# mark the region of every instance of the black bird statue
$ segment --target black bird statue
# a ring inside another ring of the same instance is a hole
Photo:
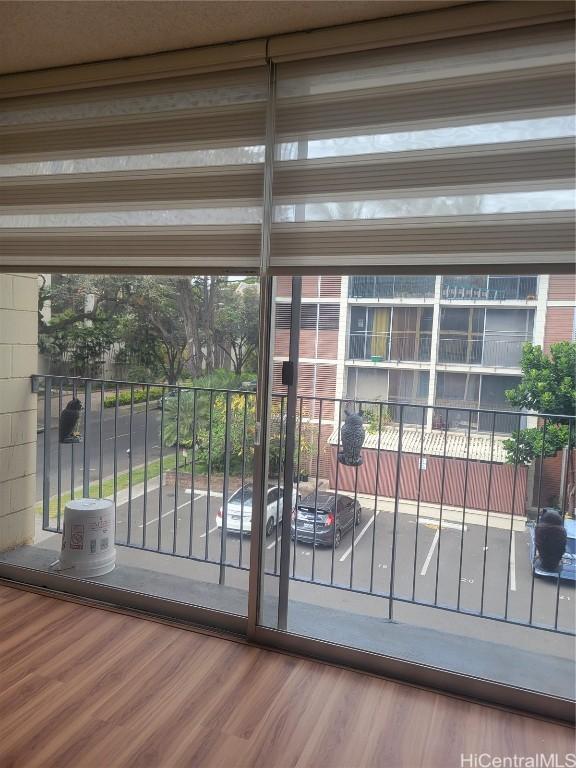
[[[567,535],[562,516],[557,512],[551,509],[546,509],[541,516],[536,527],[535,534],[535,542],[541,565],[545,571],[554,572],[558,570],[561,559],[564,554],[566,546]]]
[[[80,433],[78,429],[78,423],[80,418],[80,414],[83,407],[81,401],[77,398],[73,398],[66,406],[60,415],[59,424],[59,439],[60,443],[80,443]]]
[[[361,455],[361,450],[364,442],[365,432],[362,419],[359,413],[355,413],[352,406],[348,404],[345,409],[346,418],[341,428],[341,436],[342,450],[338,455],[338,461],[343,464],[350,466],[358,466],[363,463],[363,459]]]

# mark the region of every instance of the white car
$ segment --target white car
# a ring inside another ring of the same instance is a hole
[[[247,484],[240,488],[229,497],[227,505],[226,526],[228,532],[241,533],[247,534],[251,532],[253,489],[252,485]],[[270,536],[282,515],[283,507],[283,496],[284,490],[282,486],[273,486],[268,488],[267,501],[266,535]],[[216,517],[217,527],[222,530],[224,510],[221,506]],[[292,509],[296,501],[296,492],[294,488]]]

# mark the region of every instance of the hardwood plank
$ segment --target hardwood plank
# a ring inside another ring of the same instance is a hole
[[[0,586],[0,768],[331,768],[442,768],[460,765],[460,755],[485,752],[497,755],[563,754],[572,750],[573,729],[309,660],[130,616]]]

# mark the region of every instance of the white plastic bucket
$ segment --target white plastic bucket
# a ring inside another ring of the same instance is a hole
[[[115,507],[113,501],[106,499],[79,498],[68,502],[65,507],[63,532],[60,558],[55,568],[70,575],[85,578],[104,575],[115,568],[116,554],[114,543],[115,521]]]

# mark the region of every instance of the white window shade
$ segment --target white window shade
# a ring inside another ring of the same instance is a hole
[[[249,69],[55,93],[3,100],[0,105],[0,265],[16,269],[69,270],[123,270],[170,269],[198,272],[229,271],[240,275],[258,270],[260,259],[267,72],[263,66]]]
[[[270,265],[274,272],[325,271],[374,272],[400,268],[434,271],[466,267],[525,270],[566,268],[574,259],[574,52],[572,23],[568,21],[277,65],[276,158],[274,173],[274,207]]]

